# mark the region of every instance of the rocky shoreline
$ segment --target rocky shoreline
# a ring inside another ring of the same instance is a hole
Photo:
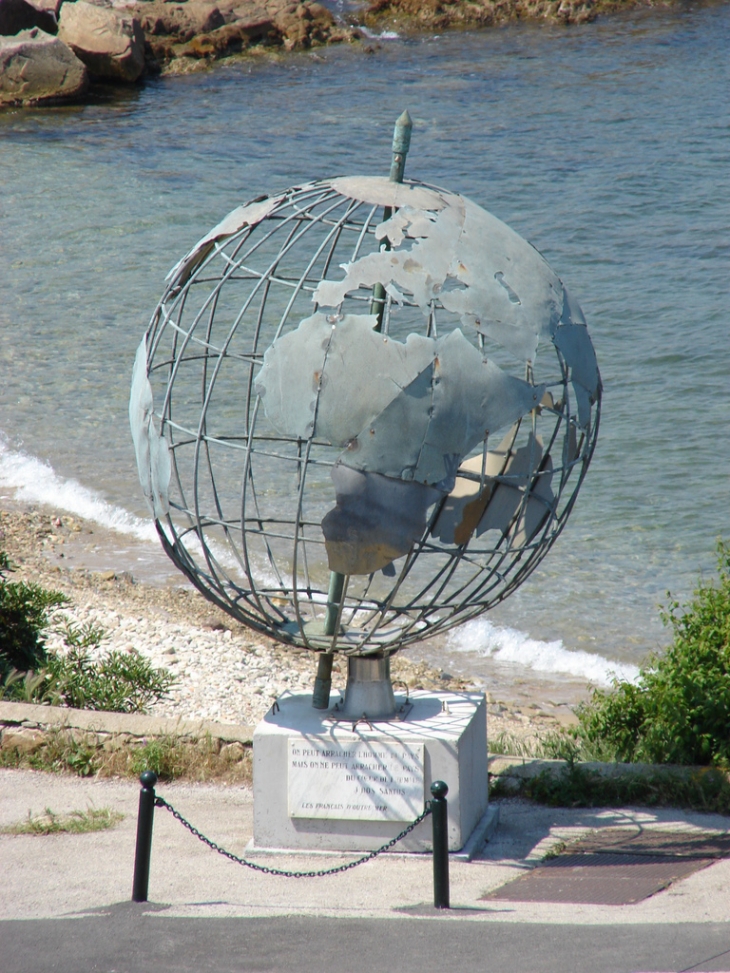
[[[254,49],[296,51],[334,43],[351,42],[362,36],[358,30],[339,23],[328,9],[313,0],[172,0],[4,0],[0,0],[0,105],[52,104],[82,99],[93,81],[116,84],[132,84],[144,77],[165,72],[183,73],[203,68],[218,59]]]
[[[7,504],[0,512],[0,549],[7,552],[15,568],[12,579],[32,581],[64,593],[71,601],[54,615],[52,629],[64,623],[82,624],[89,621],[103,628],[107,635],[100,649],[138,650],[156,666],[165,666],[178,677],[169,698],[150,708],[150,715],[252,726],[261,719],[276,698],[286,691],[311,693],[317,662],[311,653],[284,648],[232,620],[188,586],[155,586],[141,583],[126,572],[92,571],[58,565],[62,554],[99,529],[96,524],[46,509],[11,508]],[[512,702],[488,697],[490,739],[505,733],[527,744],[571,717],[565,713],[546,713],[537,701],[529,714]],[[476,687],[467,677],[455,676],[414,660],[404,652],[393,659],[393,679],[413,689],[445,689],[458,692]],[[333,693],[345,687],[346,663],[338,656],[333,673]],[[48,648],[61,648],[62,642],[59,634],[49,633]]]
[[[365,27],[378,30],[390,29],[405,32],[437,32],[454,29],[477,29],[502,26],[510,23],[527,22],[566,25],[578,25],[593,22],[600,16],[624,12],[639,8],[665,8],[677,5],[676,0],[450,0],[372,0],[362,11],[360,22]]]
[[[526,21],[567,25],[588,23],[600,15],[644,7],[668,7],[680,0],[370,0],[351,15],[354,23],[344,23],[316,0],[0,0],[0,106],[51,104],[83,100],[93,82],[128,85],[158,73],[186,73],[206,68],[218,60],[255,52],[304,51],[325,45],[366,41],[368,31],[396,30],[402,33],[439,32],[449,29],[476,29]]]

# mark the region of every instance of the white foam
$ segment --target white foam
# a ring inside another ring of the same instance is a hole
[[[108,503],[102,495],[71,478],[66,479],[58,475],[48,462],[9,447],[0,434],[0,487],[13,492],[15,499],[23,502],[45,504],[57,511],[72,514],[116,532],[153,544],[157,551],[160,547],[158,533],[152,520],[143,520],[121,507]],[[209,539],[208,548],[220,565],[244,578],[239,562],[226,547]],[[199,540],[193,533],[185,537],[184,545],[192,557],[196,557],[201,565],[205,565],[205,555]],[[254,570],[254,578],[263,586],[280,587],[278,579],[259,565],[259,570]],[[326,604],[326,596],[322,595],[321,601]]]
[[[450,633],[447,642],[449,649],[461,652],[471,652],[483,657],[489,657],[500,663],[523,666],[528,669],[549,673],[561,673],[585,679],[595,686],[604,687],[610,686],[614,677],[623,681],[636,682],[640,670],[634,665],[612,661],[600,655],[566,648],[561,640],[548,642],[533,639],[518,630],[495,625],[486,619],[480,618],[464,624]]]
[[[134,537],[140,540],[158,542],[156,530],[152,522],[143,520],[120,507],[111,504],[95,491],[84,486],[72,478],[66,479],[59,476],[48,463],[20,451],[11,449],[0,439],[0,486],[12,490],[16,498],[21,501],[45,504],[97,523],[102,526]]]
[[[400,36],[397,32],[385,30],[378,34],[363,26],[359,26],[358,29],[363,33],[366,38],[373,40],[395,40],[400,38]]]

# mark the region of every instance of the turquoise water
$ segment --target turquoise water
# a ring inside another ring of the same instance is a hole
[[[701,573],[712,573],[716,538],[730,535],[730,455],[725,431],[730,403],[727,302],[730,211],[730,6],[724,4],[614,18],[580,28],[522,27],[425,39],[372,42],[373,53],[347,47],[271,61],[257,59],[182,78],[158,79],[130,92],[102,92],[90,106],[3,113],[0,123],[0,494],[16,492],[115,523],[122,532],[144,535],[147,515],[138,484],[126,416],[130,373],[135,351],[170,267],[210,227],[243,200],[325,174],[387,171],[393,122],[406,106],[416,125],[406,174],[468,194],[536,245],[582,304],[597,351],[606,393],[596,456],[568,527],[541,568],[516,595],[490,614],[491,628],[461,633],[439,652],[451,663],[481,672],[496,664],[548,673],[557,665],[579,679],[596,678],[574,652],[583,649],[605,665],[634,664],[667,639],[656,612],[667,591],[686,599]]]

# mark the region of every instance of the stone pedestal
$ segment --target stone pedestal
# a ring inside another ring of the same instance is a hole
[[[331,721],[327,713],[313,709],[310,695],[283,695],[277,707],[258,724],[254,736],[254,849],[368,851],[379,847],[400,832],[423,811],[433,780],[444,780],[448,786],[449,850],[461,850],[486,812],[488,800],[486,714],[485,695],[418,691],[409,698],[412,706],[404,720],[371,724]],[[431,823],[429,817],[396,846],[401,851],[431,851]]]

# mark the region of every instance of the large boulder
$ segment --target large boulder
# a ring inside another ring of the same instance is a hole
[[[58,35],[86,65],[92,76],[103,79],[130,82],[137,81],[144,69],[144,35],[138,19],[113,8],[95,5],[84,0],[76,0],[76,2],[65,2],[61,9]]]
[[[49,34],[55,34],[57,30],[57,23],[55,13],[43,7],[40,3],[36,4],[31,3],[26,0],[0,0],[0,35],[15,35],[21,31],[27,30],[37,27]]]
[[[88,86],[88,75],[86,67],[63,42],[37,28],[9,37],[0,37],[0,104],[27,104],[74,99],[84,93]]]

